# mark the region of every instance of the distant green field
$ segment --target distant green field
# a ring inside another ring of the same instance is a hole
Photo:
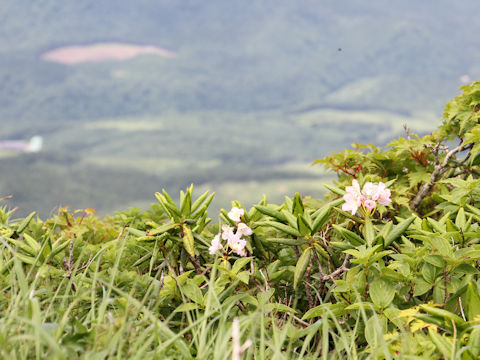
[[[9,204],[19,206],[18,215],[24,215],[36,208],[44,218],[59,206],[69,205],[74,208],[93,207],[102,215],[131,206],[148,207],[154,200],[154,193],[164,188],[173,193],[193,183],[200,190],[209,189],[218,193],[211,209],[216,212],[221,207],[230,207],[229,200],[237,199],[247,206],[257,202],[266,194],[270,202],[281,202],[284,196],[295,192],[316,197],[323,193],[322,183],[329,182],[331,177],[318,166],[311,167],[312,160],[325,154],[348,147],[353,142],[372,142],[379,145],[403,133],[403,123],[414,132],[427,133],[438,123],[432,113],[410,116],[384,111],[350,111],[327,108],[289,113],[270,111],[246,114],[210,111],[195,113],[166,112],[163,116],[106,118],[61,125],[45,135],[45,149],[44,153],[15,155],[10,152],[0,153],[0,167],[10,170],[0,178],[0,194],[15,196]]]

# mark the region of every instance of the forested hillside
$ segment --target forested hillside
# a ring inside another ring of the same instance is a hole
[[[310,159],[341,149],[355,141],[381,143],[400,133],[403,122],[420,133],[427,133],[437,125],[442,106],[461,84],[461,77],[474,78],[480,75],[480,49],[476,46],[480,25],[475,19],[477,1],[421,3],[409,0],[398,3],[351,1],[347,3],[332,1],[266,1],[256,2],[234,1],[104,1],[4,0],[0,6],[0,117],[2,132],[0,139],[27,139],[34,134],[45,137],[44,153],[20,156],[10,153],[0,153],[0,168],[10,170],[0,178],[0,195],[12,194],[23,215],[33,208],[49,213],[58,204],[93,205],[103,213],[140,201],[149,201],[148,195],[162,186],[175,191],[191,182],[200,184],[215,183],[224,199],[232,197],[227,192],[259,193],[265,191],[280,195],[296,190],[319,194],[318,173],[308,168]],[[69,66],[42,60],[43,53],[63,46],[95,44],[104,42],[157,46],[176,53],[175,59],[144,55],[126,61],[90,63]],[[141,189],[133,190],[129,184],[142,184]],[[250,189],[237,183],[251,182]]]

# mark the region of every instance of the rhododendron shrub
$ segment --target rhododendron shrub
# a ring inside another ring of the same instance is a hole
[[[90,210],[69,212],[67,208],[45,221],[31,215],[23,219],[11,220],[12,212],[0,207],[0,296],[1,358],[51,358],[52,348],[66,359],[71,353],[86,354],[99,342],[137,333],[146,334],[135,349],[155,357],[178,358],[213,358],[219,354],[208,353],[208,348],[230,348],[230,336],[219,338],[220,346],[208,339],[200,345],[199,339],[229,328],[237,317],[243,332],[231,341],[239,357],[242,342],[249,344],[244,357],[327,358],[385,358],[478,359],[480,355],[480,102],[480,82],[462,88],[464,93],[448,104],[440,128],[421,138],[408,131],[383,149],[373,145],[354,144],[354,148],[317,161],[338,174],[336,184],[324,185],[328,190],[325,198],[315,199],[297,193],[278,204],[269,203],[266,198],[249,208],[234,200],[230,211],[222,209],[217,223],[208,218],[208,208],[214,195],[207,192],[195,198],[192,186],[181,192],[177,202],[165,191],[155,194],[157,201],[148,212],[132,209],[101,220]],[[120,342],[117,354],[131,346],[129,342]],[[264,348],[275,338],[275,348]],[[198,327],[208,329],[199,336]]]

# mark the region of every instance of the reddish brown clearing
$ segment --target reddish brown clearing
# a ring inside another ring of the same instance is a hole
[[[142,46],[117,43],[100,43],[86,46],[70,46],[58,48],[47,52],[42,55],[42,60],[60,63],[68,65],[74,65],[86,62],[119,61],[130,59],[140,55],[149,54],[167,58],[173,58],[177,56],[175,52],[153,46]]]

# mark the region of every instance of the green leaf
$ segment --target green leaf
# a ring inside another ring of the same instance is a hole
[[[194,243],[194,238],[191,229],[185,225],[183,225],[183,234],[182,238],[184,247],[188,254],[193,257],[195,256]]]
[[[331,185],[325,184],[323,184],[323,186],[332,192],[338,195],[343,196],[346,192],[346,191],[337,187]]]
[[[436,268],[435,266],[428,263],[424,263],[422,267],[422,275],[425,280],[429,283],[433,285],[435,283],[436,273]]]
[[[202,293],[198,286],[192,282],[187,282],[181,287],[184,295],[191,300],[200,305],[203,305],[204,301],[204,298]]]
[[[462,327],[466,325],[466,323],[462,318],[455,314],[449,311],[424,304],[422,304],[418,307],[426,312],[434,316],[440,317],[448,320],[449,322],[450,320],[454,321],[457,326],[462,326]]]
[[[396,240],[402,235],[403,235],[408,228],[413,222],[415,220],[416,216],[412,216],[409,218],[404,220],[397,224],[389,234],[385,237],[384,244],[384,248],[388,247]]]
[[[301,255],[295,267],[294,278],[294,282],[293,286],[296,290],[301,279],[304,275],[307,268],[310,263],[310,261],[312,253],[312,249],[310,248],[306,248]]]
[[[428,332],[430,337],[437,348],[442,354],[446,360],[447,359],[450,358],[451,354],[452,344],[448,339],[444,337],[439,334],[434,330],[432,328],[428,328]]]
[[[146,236],[146,232],[144,231],[139,230],[134,228],[129,227],[125,228],[127,229],[129,233],[135,236],[140,237]]]
[[[311,227],[309,227],[307,222],[305,220],[303,215],[298,215],[297,217],[298,229],[302,236],[305,236],[311,233]]]
[[[456,217],[455,224],[458,228],[462,229],[465,227],[466,223],[466,216],[463,207],[461,207],[458,212]]]
[[[370,217],[367,216],[365,219],[365,222],[363,230],[363,234],[364,238],[369,246],[372,246],[375,240],[375,231],[373,227],[372,221],[371,221]]]
[[[280,244],[290,245],[297,246],[301,245],[307,242],[307,239],[302,239],[282,238],[271,238],[267,237],[266,239],[262,239],[262,241],[267,242],[275,243]]]
[[[304,320],[306,320],[317,317],[321,317],[325,315],[329,316],[330,315],[337,317],[341,316],[345,314],[345,305],[342,303],[334,303],[336,304],[329,303],[325,303],[311,309],[306,312],[302,318]]]
[[[415,280],[415,286],[413,296],[419,296],[423,295],[429,291],[433,286],[433,285],[425,281],[423,278],[417,277]]]
[[[292,227],[281,223],[270,221],[264,221],[266,222],[262,222],[256,223],[260,226],[269,226],[274,228],[287,234],[298,237],[302,237],[302,235],[297,229],[293,228]]]
[[[467,319],[472,322],[476,317],[480,316],[480,297],[477,286],[474,282],[470,282],[467,288],[465,306],[467,310],[466,313]]]
[[[303,201],[302,200],[299,194],[300,193],[295,193],[292,212],[295,217],[296,217],[299,215],[303,215],[304,211]]]
[[[21,234],[27,227],[35,214],[35,212],[32,212],[19,224],[16,230],[17,235],[18,234]]]
[[[185,194],[180,204],[180,213],[185,217],[189,217],[191,213],[192,199],[192,194],[189,188]]]
[[[180,305],[173,311],[176,312],[185,312],[195,310],[200,308],[201,307],[197,304],[193,303],[184,303]]]
[[[285,215],[279,211],[278,211],[266,206],[256,205],[253,207],[263,214],[268,216],[272,217],[281,222],[287,222],[287,219]]]
[[[443,268],[445,266],[445,262],[441,256],[439,255],[428,255],[424,257],[424,261],[434,266],[439,268]]]
[[[158,235],[171,230],[181,225],[177,223],[167,223],[157,228],[149,230],[146,233],[147,236],[153,236]]]
[[[286,305],[279,303],[270,303],[265,305],[264,310],[268,312],[274,311],[281,312],[288,312],[292,314],[295,314],[297,311],[294,309]]]
[[[369,289],[369,293],[373,303],[378,306],[382,308],[386,308],[393,300],[395,295],[395,288],[394,284],[390,281],[386,279],[380,278],[376,278],[370,285]]]
[[[298,227],[297,217],[295,216],[290,212],[284,209],[281,212],[285,217],[289,225],[294,228],[297,229]]]
[[[331,212],[331,206],[327,205],[326,205],[322,208],[321,208],[319,212],[314,213],[312,217],[313,217],[314,220],[312,226],[312,232],[313,234],[319,231],[319,230],[327,221]]]
[[[25,240],[25,241],[31,249],[37,253],[41,250],[41,245],[34,239],[29,235],[26,232],[23,236]]]
[[[339,225],[333,224],[333,229],[334,227],[335,232],[355,246],[357,246],[365,244],[365,240],[355,233],[340,226]]]
[[[247,264],[248,264],[253,257],[244,257],[246,258],[241,258],[235,261],[235,262],[232,267],[232,272],[236,274],[237,273]]]
[[[196,211],[202,204],[207,197],[209,193],[208,189],[206,192],[205,192],[197,198],[194,202],[191,207],[191,211],[192,213]]]
[[[263,305],[267,303],[273,295],[275,291],[275,289],[271,288],[265,291],[257,293],[257,298],[260,305]]]
[[[236,275],[236,278],[243,282],[243,283],[248,284],[250,279],[250,273],[247,271],[242,271]]]

